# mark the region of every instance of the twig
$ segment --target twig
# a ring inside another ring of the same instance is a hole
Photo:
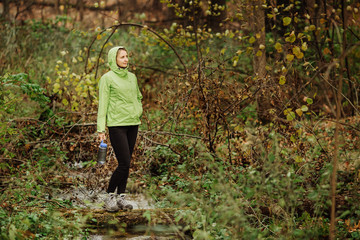
[[[153,134],[164,135],[181,136],[185,137],[198,139],[202,139],[202,137],[186,134],[179,133],[175,133],[162,131],[154,131],[140,130],[139,133],[144,134]]]
[[[93,11],[112,11],[117,9],[118,5],[118,3],[114,3],[114,4],[102,7],[101,6],[97,7],[93,6],[95,5],[89,5],[91,6],[84,4],[84,6],[83,7],[88,10]],[[56,6],[55,3],[50,2],[46,2],[42,1],[43,2],[36,1],[31,3],[31,5],[46,6],[50,7],[54,7]],[[65,4],[67,8],[77,8],[77,4],[74,4],[68,1]]]
[[[75,124],[71,127],[70,128],[63,137],[62,136],[61,142],[65,139],[68,134],[75,126],[77,124],[84,119],[83,118],[82,116],[77,122],[76,124]]]
[[[64,208],[65,208],[67,207],[54,200],[41,198],[33,195],[29,195],[28,197],[33,198],[40,200],[42,200],[48,202],[55,203],[61,207]]]
[[[90,54],[90,50],[92,46],[96,40],[98,35],[101,34],[107,30],[107,29],[112,28],[112,32],[103,45],[100,53],[98,59],[96,67],[95,80],[97,76],[98,63],[103,49],[105,45],[118,28],[122,27],[123,26],[129,26],[138,27],[146,30],[149,31],[155,35],[160,39],[163,41],[171,48],[178,58],[181,64],[183,65],[185,73],[188,71],[186,66],[182,59],[176,50],[169,41],[166,40],[159,34],[157,32],[146,25],[139,24],[133,23],[119,23],[121,24],[114,25],[110,27],[105,29],[98,33],[96,35],[93,39],[88,49],[87,53],[87,57],[85,63],[85,71],[87,74],[87,59],[89,58]]]
[[[26,161],[18,159],[10,158],[0,158],[0,160],[7,160],[16,161],[24,163],[26,163]]]
[[[98,124],[96,123],[84,123],[82,124],[76,123],[72,125],[65,126],[65,128],[71,128],[79,126],[80,127],[84,127],[95,126]]]
[[[162,146],[167,147],[176,154],[180,156],[182,155],[176,151],[169,145],[157,142],[150,139],[144,136],[143,136],[144,138],[154,144]]]
[[[340,124],[351,128],[359,132],[360,132],[360,129],[355,127],[350,124],[349,124],[342,122],[332,119],[323,119],[326,121],[330,121],[335,123],[339,123]]]

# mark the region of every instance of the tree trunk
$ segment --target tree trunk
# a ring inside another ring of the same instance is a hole
[[[79,16],[79,21],[82,21],[84,16],[84,1],[82,0],[77,0],[77,5]]]
[[[105,21],[106,16],[107,18],[106,14],[102,14],[101,23],[101,27],[104,28],[105,28],[105,24],[106,26]],[[107,0],[104,0],[104,4],[103,8],[105,8],[107,5]]]
[[[2,16],[5,20],[9,20],[9,6],[10,0],[4,0],[3,3],[3,9],[4,7]]]
[[[121,4],[120,0],[117,0],[117,6],[118,20],[120,24],[121,22],[121,16],[122,18],[121,9]]]
[[[61,14],[60,13],[60,0],[55,0],[55,10],[57,15]]]
[[[271,121],[269,110],[271,107],[269,99],[269,93],[266,87],[266,63],[265,40],[265,11],[263,7],[262,8],[263,2],[262,0],[255,0],[252,7],[253,27],[253,31],[257,40],[254,44],[254,54],[253,63],[254,73],[257,80],[261,86],[261,90],[257,96],[257,110],[258,118],[264,123]]]

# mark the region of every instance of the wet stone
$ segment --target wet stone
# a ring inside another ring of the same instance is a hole
[[[71,201],[74,207],[80,208],[95,209],[101,209],[103,205],[104,201],[108,194],[104,191],[95,191],[89,190],[85,188],[77,188],[75,189],[69,189],[68,191],[64,191],[54,196],[56,199],[65,200]],[[126,194],[126,199],[129,203],[133,205],[133,209],[155,209],[153,201],[144,194],[140,193],[133,194]]]

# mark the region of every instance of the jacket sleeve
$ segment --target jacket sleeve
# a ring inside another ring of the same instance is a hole
[[[97,132],[105,132],[106,122],[106,118],[109,102],[109,98],[110,94],[109,93],[110,91],[108,82],[105,77],[102,77],[99,82],[99,102],[98,106],[97,123]]]
[[[137,98],[140,104],[142,102],[140,101],[144,98],[143,97],[140,91],[138,84],[137,77],[136,79],[137,93]]]

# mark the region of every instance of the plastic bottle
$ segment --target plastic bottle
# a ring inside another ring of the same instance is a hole
[[[107,144],[102,141],[101,141],[98,152],[98,159],[97,157],[98,164],[102,165],[104,164],[106,160],[107,150]]]

